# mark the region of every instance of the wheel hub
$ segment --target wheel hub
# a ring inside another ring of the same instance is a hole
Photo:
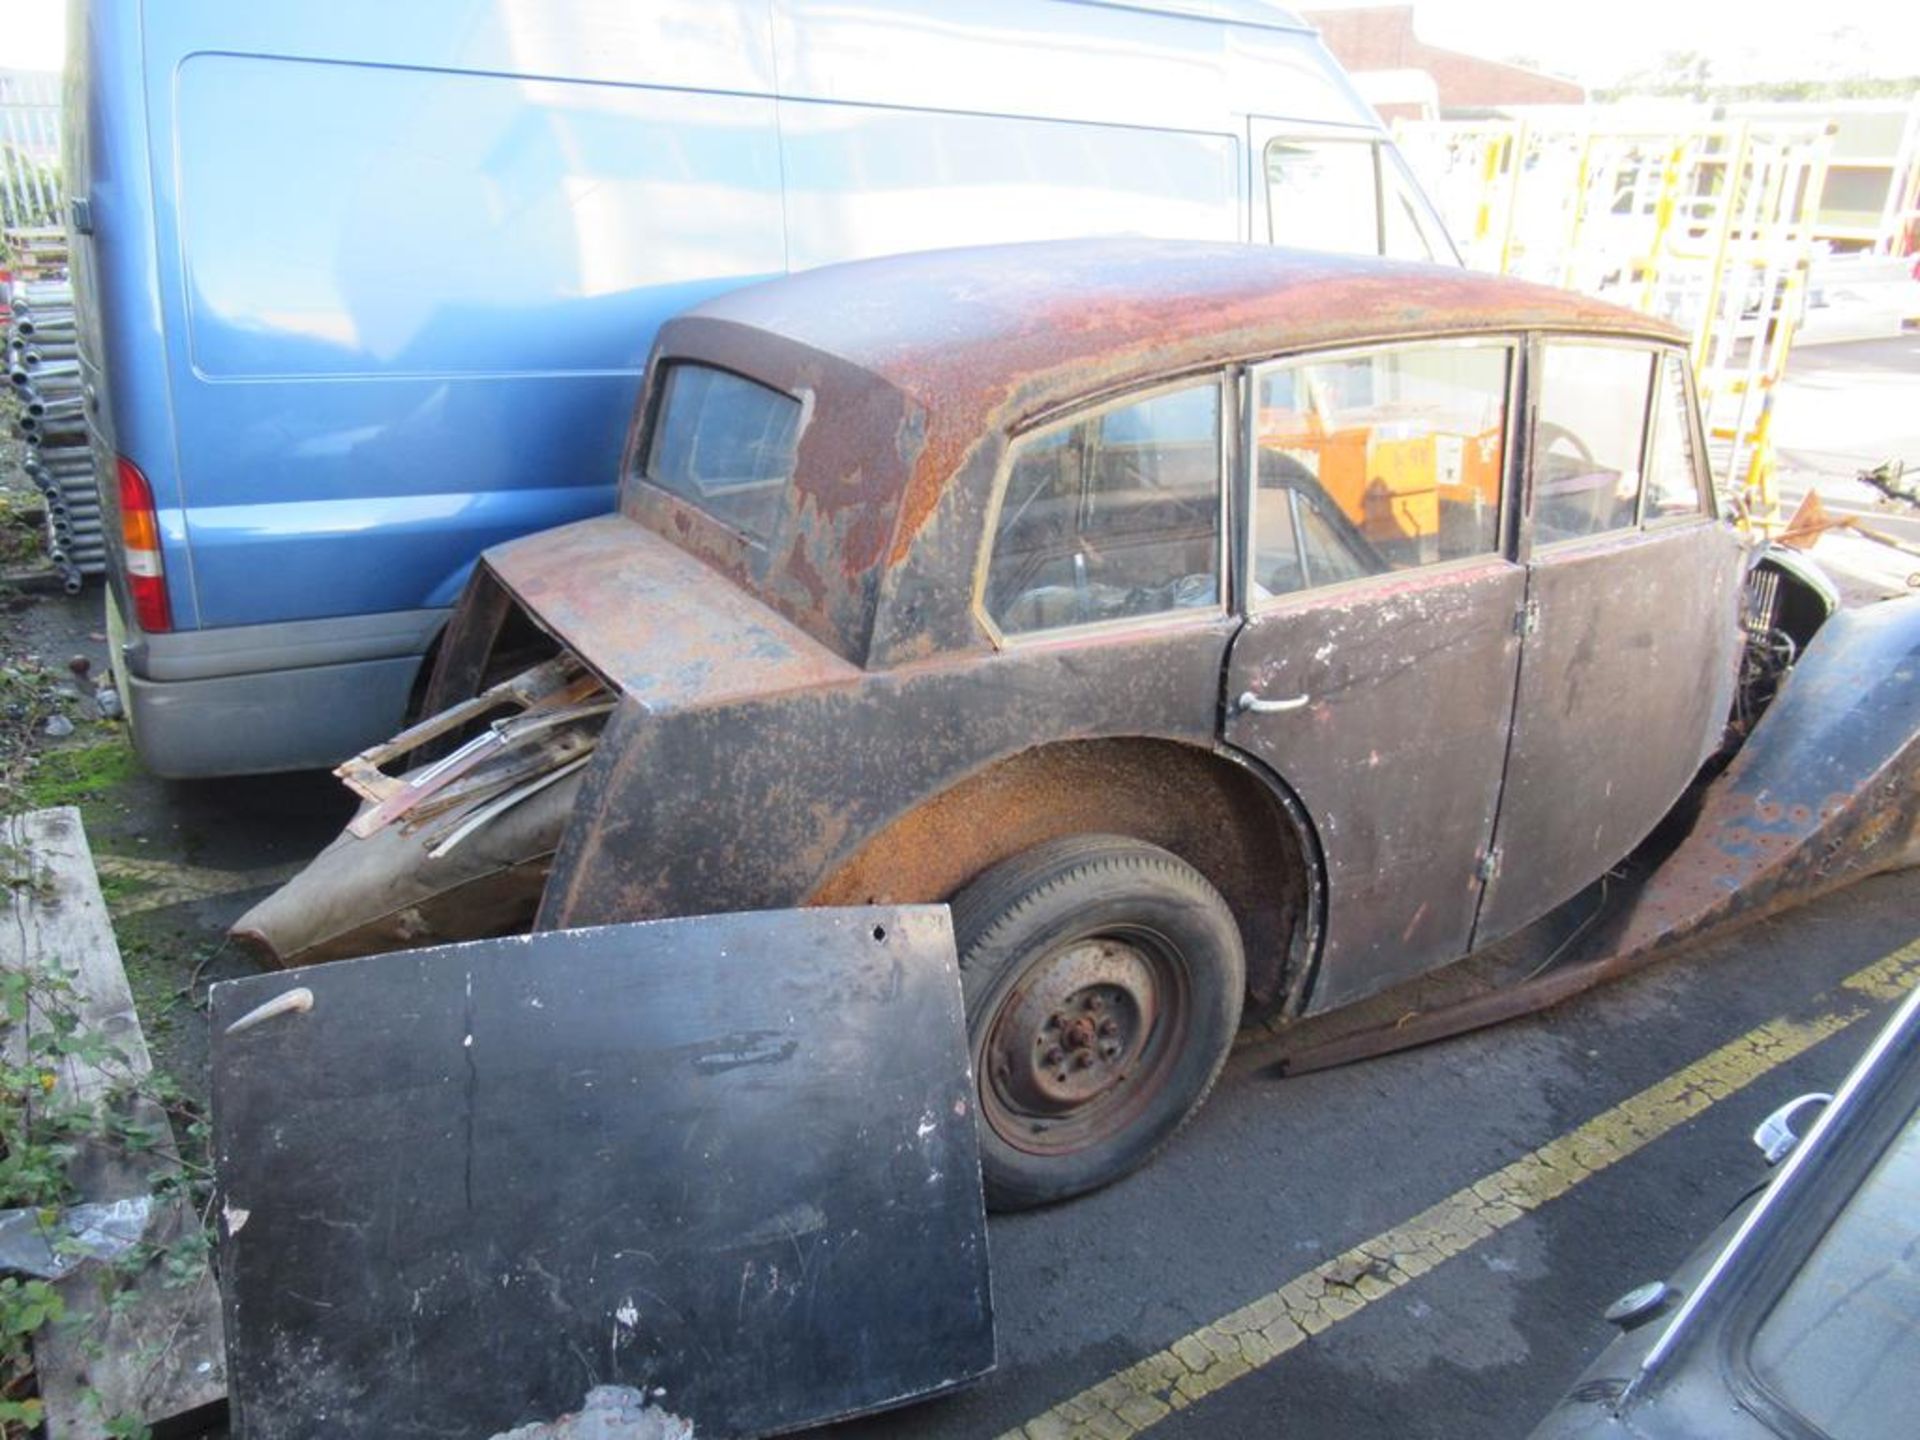
[[[1069,944],[1035,964],[997,1016],[989,1046],[991,1081],[1001,1100],[1013,1111],[1037,1118],[1061,1116],[1094,1102],[1126,1083],[1150,1036],[1159,1010],[1154,968],[1138,948],[1122,940],[1100,937]]]

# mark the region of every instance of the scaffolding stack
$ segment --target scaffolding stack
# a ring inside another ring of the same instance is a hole
[[[1668,319],[1688,331],[1716,480],[1735,509],[1757,527],[1773,529],[1782,522],[1773,486],[1772,399],[1804,310],[1832,133],[1824,122],[1662,117],[1644,123],[1598,122],[1591,111],[1546,110],[1523,119],[1402,123],[1399,138],[1409,160],[1434,198],[1470,266],[1584,291]]]
[[[84,417],[85,396],[78,353],[72,287],[66,279],[14,280],[11,285],[7,353],[8,372],[18,406],[17,428],[26,448],[22,468],[43,497],[48,551],[68,593],[78,593],[87,577],[105,573],[105,550],[101,499]],[[52,269],[50,250],[41,245],[35,262]]]

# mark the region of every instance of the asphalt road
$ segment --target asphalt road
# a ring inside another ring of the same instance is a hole
[[[990,1229],[1001,1364],[993,1376],[962,1394],[838,1428],[846,1436],[998,1437],[1023,1426],[1030,1440],[1065,1434],[1188,1436],[1523,1437],[1607,1337],[1598,1313],[1615,1296],[1677,1262],[1765,1172],[1746,1137],[1765,1112],[1796,1094],[1833,1085],[1892,1005],[1841,987],[1842,980],[1920,938],[1920,873],[1877,879],[1529,1020],[1408,1053],[1294,1079],[1271,1079],[1257,1054],[1241,1053],[1194,1124],[1153,1165],[1110,1190],[1045,1212],[995,1219]],[[89,804],[88,826],[106,873],[141,1010],[164,1063],[194,1087],[203,1082],[204,1024],[178,993],[190,978],[245,973],[245,962],[218,946],[221,929],[258,891],[235,890],[314,853],[342,824],[349,806],[328,777],[309,775],[182,785],[128,777]],[[1920,461],[1920,339],[1804,349],[1780,398],[1778,433],[1788,482],[1883,515],[1871,497],[1844,491],[1851,470],[1895,454]],[[30,611],[28,643],[45,654],[101,653],[95,596]],[[1578,1159],[1565,1193],[1508,1204],[1511,1168],[1542,1148]],[[1844,1018],[1836,1033],[1788,1059],[1745,1038],[1768,1021]],[[1379,1236],[1384,1253],[1424,1256],[1416,1265],[1342,1263],[1340,1256]]]
[[[1680,1261],[1766,1171],[1747,1137],[1768,1110],[1805,1091],[1830,1088],[1863,1049],[1892,1002],[1862,1003],[1840,981],[1920,938],[1920,872],[1875,880],[1538,1017],[1422,1049],[1296,1079],[1268,1079],[1253,1056],[1238,1058],[1202,1114],[1151,1167],[1107,1191],[1045,1212],[995,1219],[990,1233],[1001,1361],[998,1373],[968,1393],[838,1429],[847,1436],[996,1437],[1025,1424],[1032,1439],[1079,1432],[1118,1440],[1136,1427],[1077,1430],[1055,1408],[1163,1351],[1184,1364],[1185,1338],[1383,1233],[1455,1232],[1454,1254],[1402,1285],[1337,1287],[1340,1312],[1371,1288],[1385,1291],[1278,1356],[1147,1427],[1162,1437],[1524,1437],[1609,1335],[1599,1313],[1613,1298]],[[1569,1191],[1460,1244],[1457,1193],[1586,1125],[1579,1141],[1593,1166]],[[1768,1021],[1830,1015],[1860,1016],[1831,1038],[1729,1091],[1722,1067],[1699,1064]],[[1606,1111],[1675,1077],[1705,1108],[1629,1154]]]

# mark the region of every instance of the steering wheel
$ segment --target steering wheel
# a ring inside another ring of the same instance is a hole
[[[1594,467],[1596,462],[1591,450],[1579,435],[1566,427],[1549,421],[1541,421],[1536,424],[1535,437],[1535,453],[1544,454],[1552,450],[1557,443],[1564,442],[1574,457],[1584,466]]]

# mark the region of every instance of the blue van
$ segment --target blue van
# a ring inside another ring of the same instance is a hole
[[[1263,0],[422,0],[238,6],[222,0],[74,0],[66,141],[83,367],[110,542],[108,608],[115,671],[145,764],[166,777],[243,773],[331,764],[395,730],[475,556],[492,543],[608,509],[631,407],[656,328],[669,315],[724,288],[826,262],[953,244],[1124,233],[1456,258],[1439,224],[1365,104],[1308,26]]]

